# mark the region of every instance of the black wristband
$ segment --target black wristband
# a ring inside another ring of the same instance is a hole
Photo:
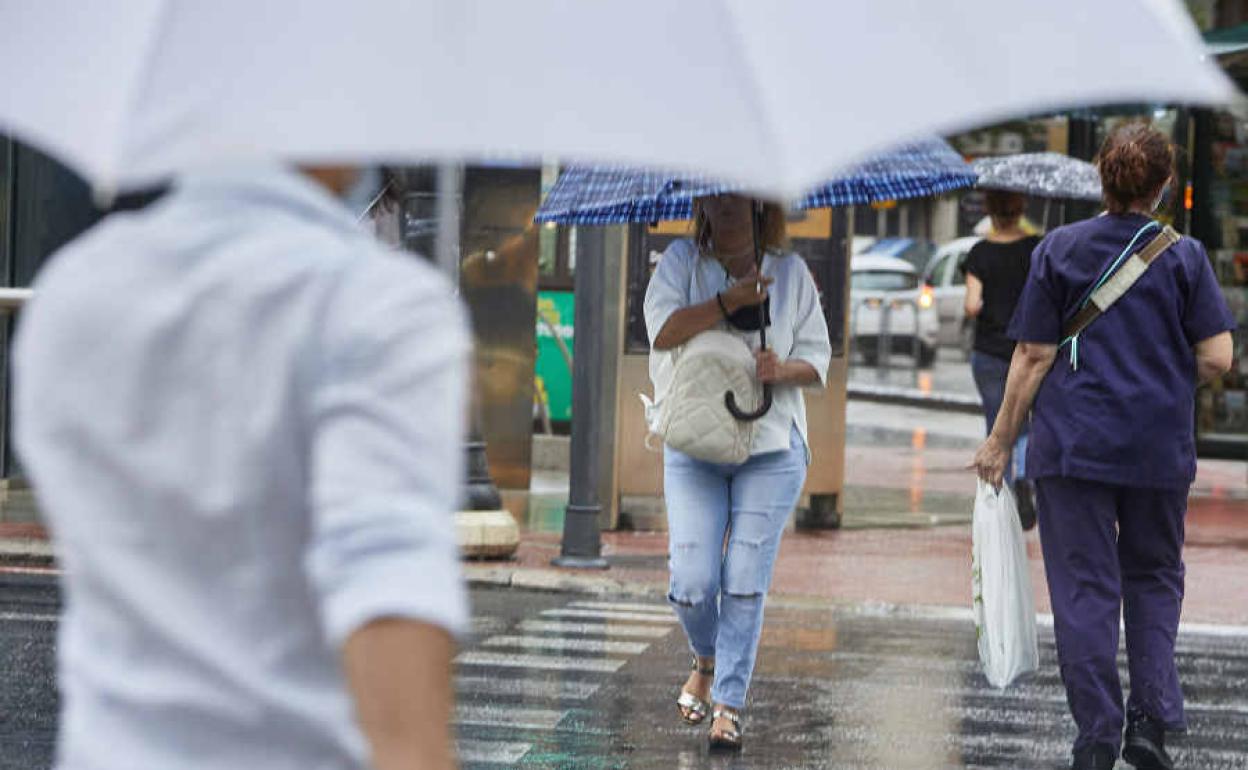
[[[730,316],[730,314],[722,300],[721,293],[717,292],[715,296],[716,301],[723,316],[727,320]]]

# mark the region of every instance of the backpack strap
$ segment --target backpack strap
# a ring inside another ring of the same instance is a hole
[[[1179,241],[1181,236],[1168,224],[1163,230],[1138,253],[1127,260],[1091,294],[1090,299],[1066,327],[1064,333],[1067,338],[1076,337],[1129,290],[1161,253]]]

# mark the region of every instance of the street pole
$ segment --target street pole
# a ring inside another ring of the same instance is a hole
[[[456,292],[460,292],[460,237],[462,196],[464,173],[461,165],[441,162],[433,171],[432,178],[427,168],[405,170],[405,179],[407,191],[401,213],[404,247],[427,256],[450,281]],[[518,529],[513,517],[502,508],[501,496],[491,477],[477,400],[473,398],[469,406],[468,434],[463,447],[465,454],[465,477],[461,504],[465,507],[454,515],[463,555],[477,558],[504,557],[513,554],[519,542]],[[415,225],[409,233],[408,224]]]
[[[600,522],[602,507],[599,497],[599,473],[603,436],[602,421],[596,413],[595,403],[603,388],[603,309],[606,301],[604,268],[605,234],[602,228],[578,229],[576,271],[574,280],[576,345],[573,358],[573,376],[570,484],[569,502],[566,506],[561,552],[552,562],[555,566],[586,569],[607,569],[609,565],[601,554]]]
[[[436,176],[436,220],[435,261],[439,268],[451,281],[454,286],[459,290],[460,262],[460,237],[461,205],[463,181],[463,170],[458,164],[443,162],[438,165]]]

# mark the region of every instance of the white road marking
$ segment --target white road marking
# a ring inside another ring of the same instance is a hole
[[[567,715],[566,711],[506,705],[485,705],[463,704],[457,707],[454,722],[459,725],[486,726],[546,730],[554,730],[562,719]]]
[[[617,659],[587,658],[474,651],[468,651],[459,655],[455,660],[459,665],[482,666],[492,666],[546,670],[587,671],[601,673],[612,673],[620,669],[628,661]]]
[[[495,676],[480,676],[463,675],[456,677],[455,685],[459,693],[472,695],[503,696],[517,696],[544,701],[571,700],[585,700],[599,689],[600,684],[592,682],[580,682],[557,678],[547,679],[538,679],[526,678],[514,679]]]
[[[673,612],[668,604],[619,603],[598,601],[575,601],[566,606],[571,608],[582,609],[615,610],[620,611],[639,612],[656,614],[669,615]]]
[[[506,765],[513,765],[517,763],[528,753],[533,745],[528,743],[473,740],[461,740],[456,743],[459,761],[466,763],[482,763]]]
[[[527,632],[545,632],[569,635],[604,636],[659,639],[665,636],[672,631],[668,626],[616,624],[617,623],[586,623],[566,621],[557,621],[525,620],[518,625],[519,630]]]
[[[59,621],[59,616],[54,614],[47,614],[11,612],[0,612],[0,621],[42,622],[46,622],[55,623]]]
[[[482,647],[515,647],[529,649],[549,649],[547,650],[634,655],[642,653],[649,647],[649,643],[607,640],[537,636],[500,635],[487,639],[482,643]]]
[[[597,610],[566,608],[557,608],[543,611],[541,615],[548,618],[565,619],[619,620],[636,622],[675,623],[677,618],[671,614],[658,614],[605,610]]]

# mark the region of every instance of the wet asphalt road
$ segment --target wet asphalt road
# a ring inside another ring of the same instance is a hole
[[[475,636],[458,658],[458,725],[463,767],[654,768],[1066,768],[1073,732],[1058,681],[1050,631],[1042,627],[1042,669],[1033,679],[1002,694],[988,689],[977,667],[973,628],[962,618],[884,616],[869,612],[775,605],[770,609],[747,716],[745,753],[738,757],[707,755],[703,729],[680,726],[672,701],[687,666],[682,638],[668,610],[658,602],[619,601],[510,590],[475,590]],[[52,672],[55,592],[49,577],[0,573],[0,768],[48,768],[55,729],[55,697]],[[1172,743],[1181,767],[1205,770],[1248,768],[1248,637],[1226,633],[1183,633],[1179,665],[1187,693],[1191,734]]]
[[[53,638],[59,601],[53,577],[0,571],[0,767],[4,770],[32,770],[49,767],[55,738],[57,700],[55,692]]]

